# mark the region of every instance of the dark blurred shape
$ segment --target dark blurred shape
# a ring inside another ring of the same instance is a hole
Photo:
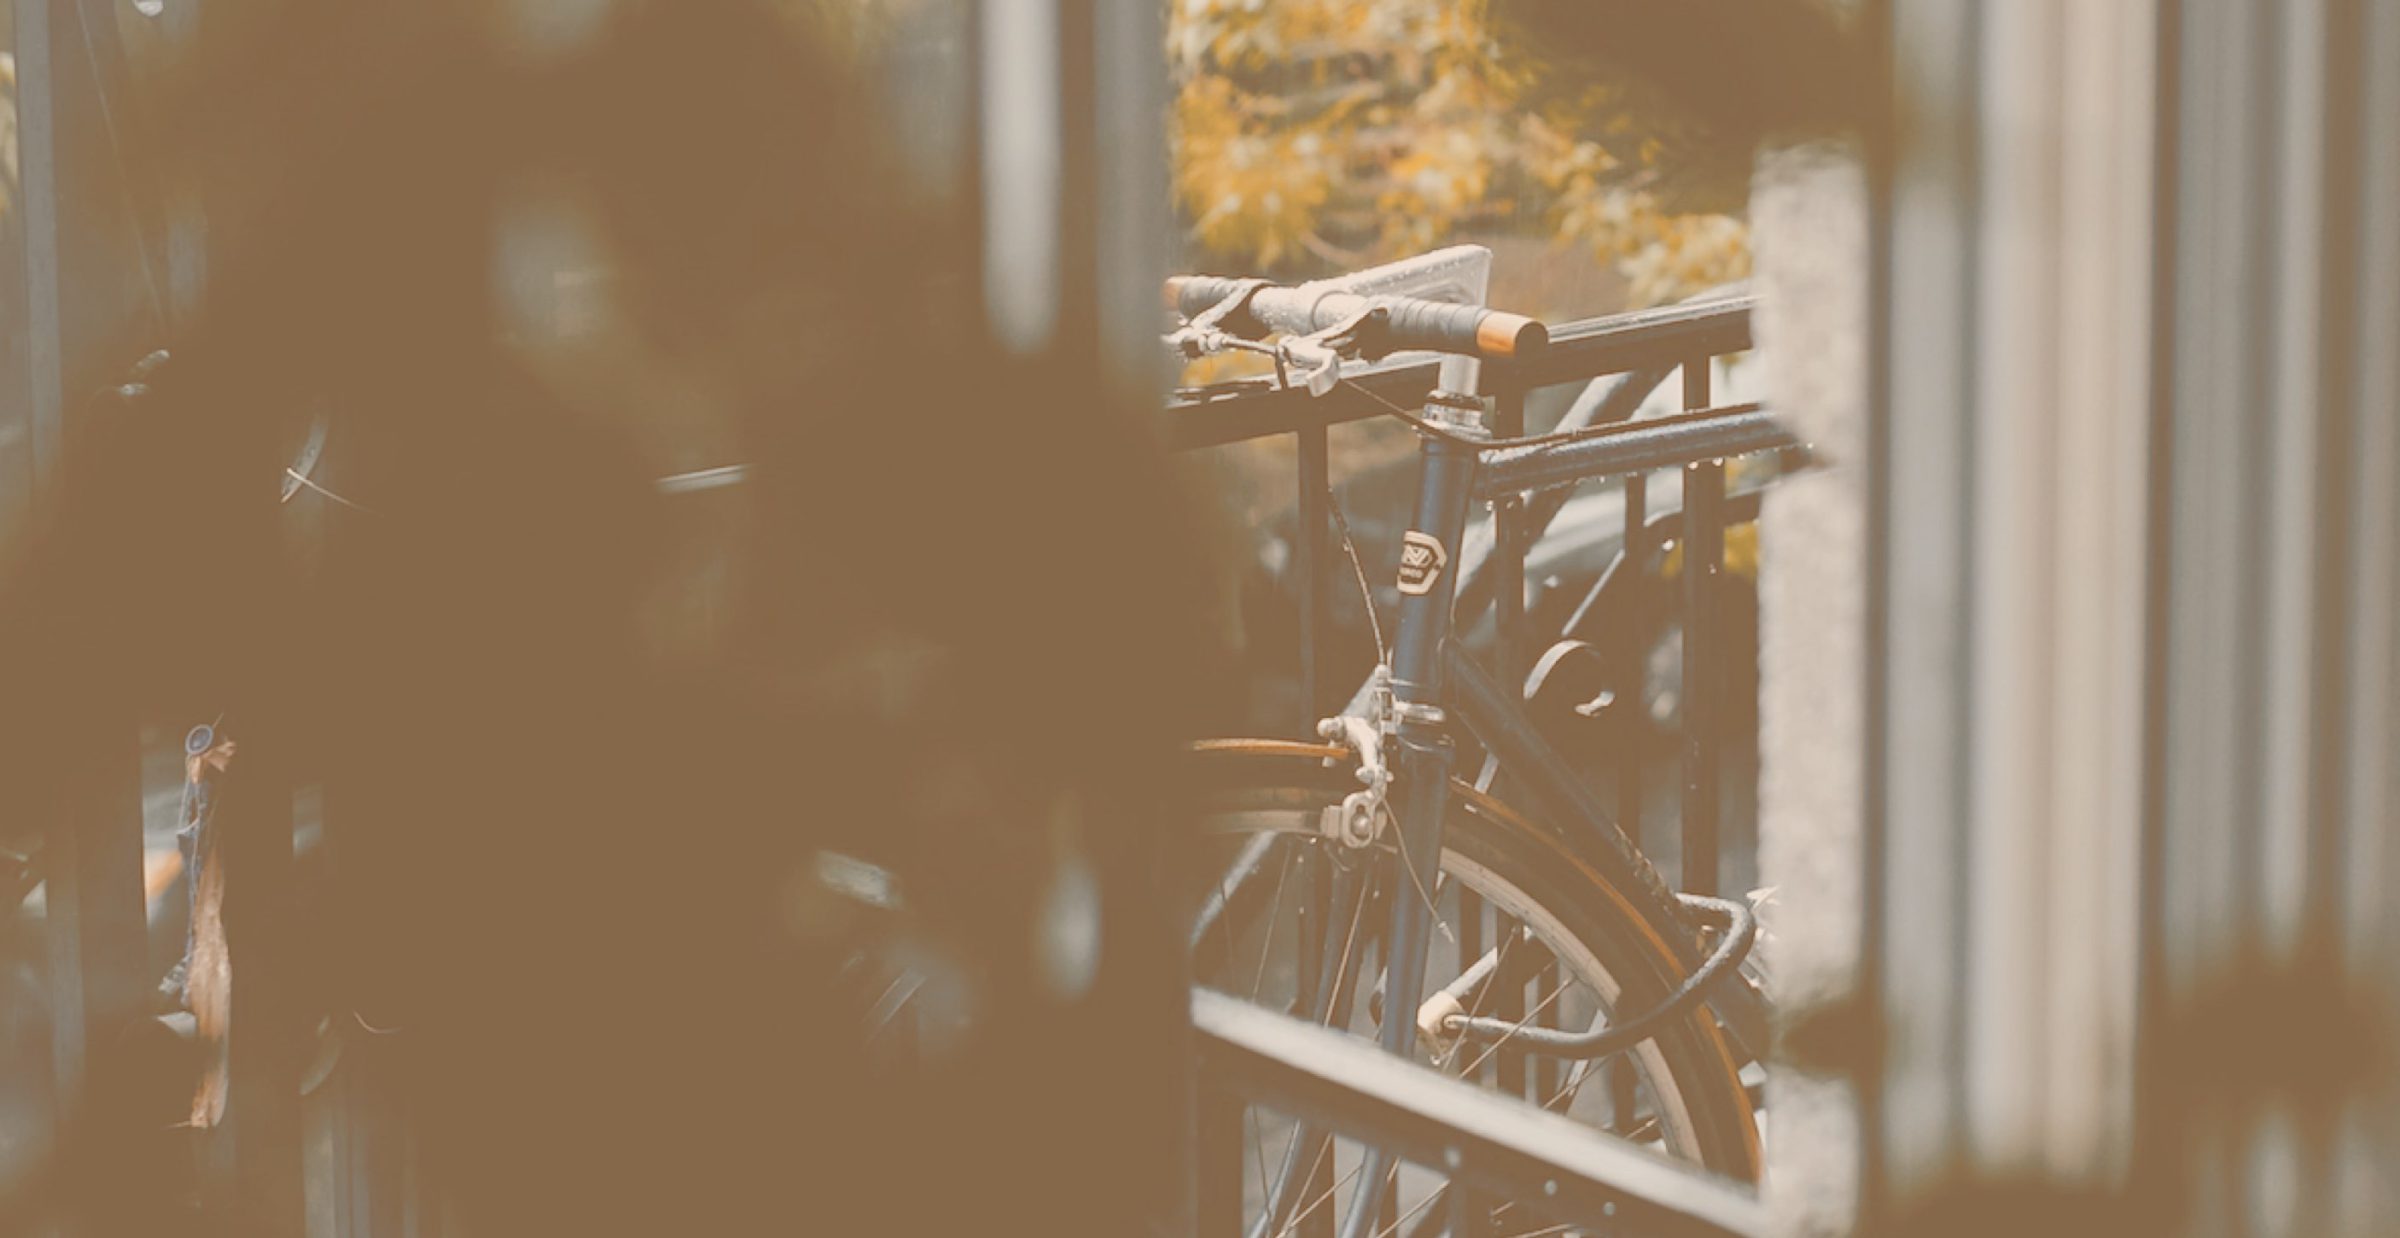
[[[982,339],[963,229],[890,191],[844,73],[774,8],[740,3],[620,3],[539,56],[505,37],[506,13],[461,3],[256,4],[211,11],[198,55],[147,101],[165,127],[149,158],[210,205],[209,295],[140,407],[75,424],[47,507],[0,594],[0,815],[53,819],[76,790],[54,773],[143,716],[183,724],[221,708],[243,719],[243,762],[226,780],[226,927],[234,962],[231,1180],[210,1189],[212,1230],[275,1234],[296,1228],[297,1082],[320,1008],[395,1034],[372,1042],[385,1095],[403,1096],[431,1195],[467,1233],[967,1232],[1035,1217],[1056,1233],[1140,1233],[1173,1208],[1180,1176],[1182,971],[1148,888],[1152,841],[1174,814],[1156,774],[1192,685],[1190,549],[1139,414],[1106,398],[1089,355],[1005,359]],[[868,1081],[839,948],[793,911],[820,846],[866,850],[894,870],[978,1000],[971,1040],[908,1079]],[[598,402],[539,377],[492,307],[498,204],[530,181],[562,194],[595,221],[609,258],[615,348],[641,384]],[[676,549],[642,428],[697,408],[727,430],[752,478],[726,534],[727,601],[664,659],[642,616]],[[153,1188],[120,1158],[145,1121],[105,1106],[99,1075],[40,1189],[91,1232],[109,1232],[104,1210]],[[333,920],[304,925],[290,875],[289,789],[323,782]],[[319,413],[330,423],[320,484],[281,514],[313,543],[304,575],[284,556],[274,483],[300,426]],[[1070,872],[1097,888],[1097,957],[1062,973],[1041,931]],[[335,994],[306,991],[295,958],[322,935],[338,962]]]

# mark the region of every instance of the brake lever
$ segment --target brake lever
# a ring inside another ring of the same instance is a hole
[[[1272,282],[1264,279],[1251,279],[1240,282],[1230,294],[1206,310],[1188,320],[1185,325],[1167,335],[1167,341],[1185,360],[1194,360],[1227,347],[1227,341],[1244,338],[1224,328],[1223,323],[1245,307],[1251,296]]]
[[[1379,326],[1389,318],[1388,310],[1379,306],[1371,306],[1328,328],[1309,335],[1287,339],[1281,347],[1289,359],[1303,366],[1303,382],[1313,397],[1323,397],[1339,382],[1339,366],[1343,360],[1366,357],[1371,328]]]

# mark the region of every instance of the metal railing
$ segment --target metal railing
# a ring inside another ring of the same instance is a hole
[[[1696,1169],[1644,1152],[1556,1113],[1525,1106],[1394,1057],[1371,1044],[1218,993],[1196,992],[1192,1010],[1202,1082],[1198,1142],[1201,1234],[1239,1233],[1245,1132],[1241,1106],[1253,1102],[1386,1147],[1402,1160],[1443,1174],[1453,1190],[1516,1203],[1548,1224],[1622,1235],[1757,1235],[1766,1232],[1764,1209],[1754,1194]]]

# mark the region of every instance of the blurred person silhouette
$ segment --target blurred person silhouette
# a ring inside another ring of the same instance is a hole
[[[245,756],[219,787],[225,941],[243,968],[234,1014],[267,1068],[297,1078],[308,998],[273,978],[304,930],[267,880],[295,781],[323,781],[339,1004],[395,1034],[375,1044],[408,1104],[430,1182],[467,1232],[962,1231],[1035,1220],[1052,1232],[1135,1233],[1162,1222],[1181,1188],[1184,987],[1178,951],[1149,888],[1153,842],[1176,815],[1167,771],[1179,706],[1196,689],[1193,546],[1140,414],[1103,391],[1088,355],[1009,359],[982,339],[964,221],[891,193],[846,75],[788,12],[746,3],[617,3],[568,44],[531,49],[509,24],[521,10],[457,1],[403,5],[264,3],[210,18],[199,54],[148,99],[160,136],[139,152],[210,203],[209,289],[145,407],[83,425],[0,597],[5,811],[55,812],[76,785],[48,774],[132,720],[214,698],[244,720]],[[970,1035],[904,1078],[867,1078],[858,1016],[811,903],[814,856],[831,844],[869,847],[896,872],[973,1005]],[[572,205],[612,268],[607,354],[568,364],[510,345],[493,296],[505,202],[532,185]],[[654,480],[659,427],[698,424],[730,445],[752,474],[720,554],[731,583],[710,620],[655,621],[679,548]],[[37,1202],[45,1214],[90,1220],[131,1206],[105,1152],[117,1122],[97,1078]],[[289,508],[313,543],[295,572],[272,499],[280,442],[320,409],[332,425],[321,484]],[[209,1214],[223,1232],[290,1232],[296,1203],[235,1192]],[[205,577],[219,605],[167,617],[144,600]],[[150,533],[165,512],[218,553],[182,563]],[[209,647],[201,665],[158,651]]]

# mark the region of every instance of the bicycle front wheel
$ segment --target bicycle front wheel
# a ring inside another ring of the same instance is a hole
[[[1388,1010],[1377,985],[1386,898],[1425,898],[1438,921],[1425,990],[1465,989],[1467,1013],[1555,1028],[1581,1029],[1638,1016],[1667,999],[1685,974],[1659,926],[1681,923],[1673,910],[1636,905],[1646,892],[1615,889],[1550,833],[1490,796],[1455,786],[1438,873],[1408,874],[1389,843],[1352,849],[1322,833],[1323,811],[1357,788],[1345,753],[1316,745],[1270,741],[1228,741],[1204,746],[1191,756],[1198,825],[1173,861],[1179,891],[1195,908],[1193,950],[1198,983],[1370,1038],[1385,1017],[1416,1018],[1417,1009]],[[1583,1064],[1530,1055],[1508,1045],[1432,1040],[1420,1046],[1418,1059],[1450,1074],[1527,1099],[1670,1156],[1745,1181],[1758,1176],[1759,1136],[1753,1105],[1723,1032],[1704,1008],[1616,1058]],[[1364,1150],[1263,1110],[1247,1114],[1245,1188],[1255,1233],[1319,1232],[1354,1196]],[[1401,1170],[1383,1185],[1378,1230],[1408,1231],[1443,1220],[1438,1180]],[[1510,1224],[1507,1201],[1497,1201],[1494,1234],[1542,1229],[1530,1215]],[[1361,898],[1328,897],[1343,866],[1352,866]],[[1469,986],[1459,980],[1479,963],[1491,980]]]

